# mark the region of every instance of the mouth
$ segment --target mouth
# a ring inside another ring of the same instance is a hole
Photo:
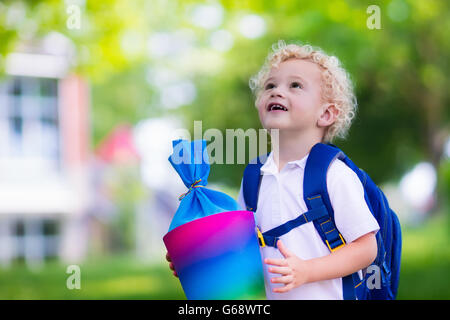
[[[288,110],[285,106],[279,103],[277,103],[273,102],[268,105],[267,110],[268,112],[281,111],[287,112]]]

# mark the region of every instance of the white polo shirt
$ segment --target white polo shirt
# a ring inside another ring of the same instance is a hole
[[[300,160],[288,162],[279,173],[271,151],[266,162],[261,168],[263,175],[259,193],[257,209],[255,216],[256,222],[262,233],[297,217],[308,210],[303,198],[303,179],[305,166],[308,155]],[[378,231],[379,227],[377,222],[371,213],[365,201],[363,187],[357,175],[338,158],[331,164],[327,174],[327,186],[330,199],[334,212],[336,226],[348,244],[369,232]],[[266,293],[267,299],[307,299],[311,300],[320,299],[343,299],[341,278],[305,284],[285,293],[274,293],[271,289],[283,285],[271,283],[270,279],[281,275],[268,272],[268,265],[263,263]],[[310,259],[324,256],[330,253],[328,248],[322,241],[312,222],[309,222],[292,230],[280,238],[288,249],[302,259]],[[272,247],[267,246],[261,249],[262,259],[269,258],[283,258],[279,250]],[[241,181],[241,188],[237,200],[240,206],[246,210]]]

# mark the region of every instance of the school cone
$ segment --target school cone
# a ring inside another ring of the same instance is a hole
[[[253,212],[248,211],[229,211],[215,214],[191,221],[175,228],[168,232],[163,238],[165,244],[180,280],[183,289],[187,298],[193,300],[250,299],[261,298],[264,288],[263,270]]]

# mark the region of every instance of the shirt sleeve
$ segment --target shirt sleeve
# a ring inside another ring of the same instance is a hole
[[[243,190],[242,186],[243,182],[243,178],[241,181],[241,185],[239,193],[237,198],[237,202],[239,206],[240,206],[242,210],[246,210],[246,206],[245,201],[243,195]]]
[[[376,220],[370,211],[364,197],[364,188],[356,173],[340,160],[335,160],[330,167],[327,174],[327,187],[331,203],[333,207],[336,226],[339,231],[347,243],[349,243],[370,232],[376,232],[380,229]]]

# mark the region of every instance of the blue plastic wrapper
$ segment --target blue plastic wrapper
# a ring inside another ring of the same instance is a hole
[[[179,139],[172,142],[173,146],[173,153],[168,159],[181,178],[183,182],[188,189],[187,192],[179,197],[180,203],[170,225],[169,230],[170,231],[179,226],[191,221],[214,214],[229,211],[241,210],[237,202],[231,197],[221,192],[206,188],[208,178],[210,170],[209,158],[207,152],[205,140],[188,141]]]

